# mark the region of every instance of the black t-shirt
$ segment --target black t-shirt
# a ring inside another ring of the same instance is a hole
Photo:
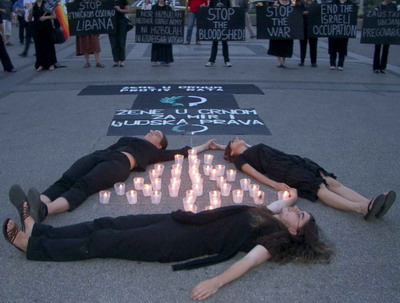
[[[122,9],[124,9],[128,4],[127,0],[114,0],[115,4],[115,6],[119,6]],[[124,18],[125,16],[125,14],[120,12],[116,11],[116,18],[119,19]]]

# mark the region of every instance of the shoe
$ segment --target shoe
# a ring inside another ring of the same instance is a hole
[[[20,230],[16,224],[14,222],[14,226],[11,230],[7,230],[7,226],[9,221],[12,219],[8,218],[4,221],[3,226],[3,234],[6,240],[11,244],[21,251],[22,251],[21,249],[14,245],[14,243],[15,239],[20,231]]]
[[[119,66],[120,67],[124,67],[126,65],[124,63],[120,63]]]
[[[339,66],[337,68],[339,71],[343,71],[345,69],[343,67]]]
[[[44,202],[40,200],[40,193],[34,188],[30,188],[28,191],[27,197],[28,203],[30,207],[30,213],[35,222],[38,223],[42,222],[46,217],[48,212],[47,210],[47,206]]]
[[[310,67],[316,68],[318,65],[316,63],[314,63],[310,65],[312,66]]]
[[[382,74],[386,74],[385,70],[380,70],[381,75]]]
[[[228,67],[232,67],[232,64],[229,62],[225,62],[225,66]]]
[[[380,210],[376,215],[377,220],[378,219],[382,217],[386,214],[393,204],[396,198],[396,194],[394,191],[390,191],[385,195],[385,199],[383,207]]]
[[[89,63],[85,63],[83,67],[84,68],[90,68],[91,66],[91,64]]]
[[[100,63],[97,63],[96,66],[98,68],[103,68],[106,66]]]
[[[336,66],[330,66],[330,70],[335,70],[336,68]]]
[[[377,215],[381,210],[386,200],[386,196],[384,194],[380,194],[374,199],[370,201],[368,207],[368,211],[366,215],[364,217],[365,220],[368,221],[372,218],[377,216]]]
[[[380,70],[374,70],[373,72],[377,74],[381,73],[380,72]]]
[[[279,68],[286,68],[288,67],[283,64],[280,64],[276,66]]]
[[[190,45],[190,42],[189,41],[185,41],[184,44],[185,45]]]
[[[160,63],[160,66],[167,67],[169,66],[169,63],[164,61],[160,61],[159,65]]]
[[[300,62],[298,65],[298,66],[303,67],[304,65],[304,63]]]
[[[209,62],[204,65],[207,67],[212,67],[216,64],[213,62]]]
[[[14,206],[17,210],[20,216],[22,229],[24,230],[24,223],[23,225],[24,220],[22,215],[23,211],[23,204],[28,201],[25,193],[21,187],[17,184],[13,184],[15,185],[12,185],[9,191],[9,199]]]
[[[114,67],[119,67],[118,63],[115,63],[111,66]]]

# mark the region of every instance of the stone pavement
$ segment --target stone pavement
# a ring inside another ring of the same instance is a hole
[[[68,67],[38,73],[34,71],[33,45],[27,58],[16,56],[21,50],[14,27],[14,46],[7,48],[18,73],[0,73],[0,198],[2,218],[19,218],[8,198],[8,188],[16,182],[26,189],[33,186],[43,191],[77,158],[94,150],[106,147],[118,138],[105,136],[109,124],[117,108],[130,108],[136,96],[78,96],[79,92],[88,85],[129,84],[256,84],[266,95],[234,95],[240,108],[254,107],[271,132],[271,136],[246,135],[242,137],[251,144],[263,142],[285,151],[309,157],[337,175],[343,183],[370,198],[390,189],[400,192],[398,179],[400,168],[399,154],[400,74],[399,46],[391,46],[387,75],[372,74],[373,45],[359,45],[359,39],[351,39],[343,73],[329,70],[326,39],[320,39],[318,47],[318,68],[298,67],[299,48],[296,40],[294,57],[287,61],[288,69],[276,69],[275,58],[267,56],[268,41],[258,40],[230,43],[232,68],[224,68],[220,50],[215,68],[204,68],[210,52],[210,43],[186,46],[174,46],[175,63],[168,68],[150,66],[150,45],[134,43],[133,32],[129,32],[126,68],[112,68],[112,57],[107,35],[101,37],[101,58],[106,67],[83,69],[84,58],[74,56],[75,44],[74,38],[57,47],[58,62]],[[380,222],[365,222],[360,214],[341,212],[300,198],[298,205],[315,216],[326,236],[334,246],[336,254],[330,265],[265,264],[255,269],[244,277],[224,287],[208,301],[214,302],[397,302],[400,294],[398,253],[399,249],[399,201]],[[2,272],[0,279],[0,302],[190,302],[189,292],[197,283],[219,273],[243,255],[221,264],[190,271],[172,272],[170,265],[119,260],[94,260],[64,263],[31,261],[5,241],[0,240],[0,261]],[[115,216],[133,213],[163,213],[181,208],[182,189],[179,199],[168,198],[165,181],[161,205],[152,205],[148,199],[141,199],[137,205],[128,205],[124,199],[113,195],[110,205],[100,205],[96,194],[74,211],[47,218],[46,223],[57,226],[80,222],[102,216]],[[170,148],[199,144],[207,140],[207,136],[169,136]],[[262,185],[270,202],[277,198],[275,191]],[[214,137],[220,142],[226,143],[232,136],[220,135]],[[213,151],[215,162],[223,163],[222,153]],[[147,173],[131,174],[126,183],[129,187],[133,174],[147,177]],[[198,205],[206,205],[205,194]],[[181,188],[188,188],[189,182],[185,181]],[[207,181],[208,188],[215,185]],[[173,163],[168,162],[166,171]],[[231,204],[226,198],[224,205]]]

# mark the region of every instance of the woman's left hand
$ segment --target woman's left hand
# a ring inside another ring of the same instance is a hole
[[[209,279],[201,282],[193,289],[191,294],[191,298],[195,300],[203,300],[211,296],[217,292],[219,288],[218,282],[213,279]]]

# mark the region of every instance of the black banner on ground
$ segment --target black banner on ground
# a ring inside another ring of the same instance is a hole
[[[400,44],[400,11],[382,10],[366,10],[364,14],[362,31],[361,32],[361,43],[368,44]]]
[[[204,94],[182,94],[178,95],[166,94],[145,94],[137,96],[132,108],[158,108],[162,109],[181,108],[237,108],[238,105],[233,95],[229,95],[223,94],[224,95]]]
[[[70,35],[77,35],[75,36],[92,34],[115,33],[116,29],[116,19],[115,15],[116,11],[114,8],[115,4],[114,0],[76,0],[66,4],[68,13],[68,18]]]
[[[240,84],[224,85],[215,84],[193,85],[187,85],[165,84],[154,85],[138,84],[136,85],[90,85],[83,89],[78,95],[125,95],[148,94],[167,93],[174,94],[191,93],[189,94],[201,93],[202,95],[207,94],[264,94],[257,86],[250,84]]]
[[[245,41],[245,9],[237,7],[233,8],[214,8],[200,7],[197,16],[197,40],[204,41],[212,41],[216,40],[223,41]]]
[[[308,37],[320,37],[343,38],[355,38],[357,31],[357,16],[358,6],[351,4],[320,4],[316,5],[312,5],[308,10]]]
[[[304,39],[303,20],[303,12],[300,8],[292,6],[258,6],[256,11],[257,25],[257,39]]]
[[[184,41],[184,11],[162,11],[140,10],[136,10],[136,22],[135,43],[146,43],[169,44],[182,44]]]
[[[113,136],[142,135],[155,128],[168,135],[193,135],[197,134],[206,135],[244,135],[248,134],[257,135],[271,135],[263,121],[259,118],[255,109],[242,109],[238,108],[230,109],[219,109],[205,108],[201,109],[189,108],[174,109],[118,109],[109,127],[107,135]]]

